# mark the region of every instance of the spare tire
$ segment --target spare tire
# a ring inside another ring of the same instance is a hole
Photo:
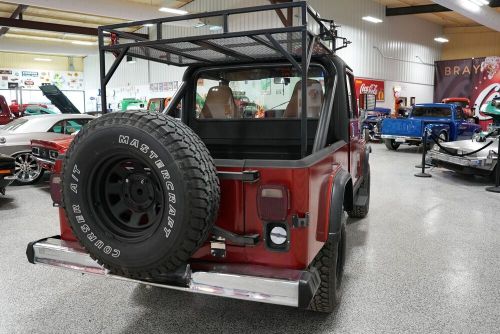
[[[63,204],[70,224],[76,237],[93,258],[114,274],[141,279],[150,279],[174,270],[187,261],[206,239],[214,223],[218,211],[220,196],[219,183],[214,162],[202,140],[186,125],[168,116],[139,112],[124,112],[107,114],[89,123],[74,139],[64,158],[62,183],[63,193]]]

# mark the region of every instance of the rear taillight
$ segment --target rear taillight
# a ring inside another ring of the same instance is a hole
[[[62,196],[61,179],[61,175],[59,174],[55,174],[55,173],[51,175],[50,182],[50,192],[54,207],[60,207],[62,204]]]
[[[271,222],[280,222],[286,220],[289,208],[289,191],[285,186],[279,185],[264,185],[259,187],[257,197],[257,207],[259,218],[264,221]]]

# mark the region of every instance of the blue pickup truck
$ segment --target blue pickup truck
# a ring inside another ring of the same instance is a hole
[[[480,133],[480,126],[470,122],[466,117],[461,107],[453,104],[434,103],[430,104],[418,104],[413,107],[407,118],[388,118],[383,120],[381,126],[381,137],[384,141],[386,146],[389,150],[397,150],[401,144],[416,145],[421,145],[424,133],[424,127],[431,129],[432,133],[442,141],[454,141],[462,139],[470,139],[476,133]]]

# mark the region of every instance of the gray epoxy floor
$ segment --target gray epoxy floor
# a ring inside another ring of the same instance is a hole
[[[341,307],[332,315],[317,314],[291,308],[190,294],[158,288],[148,288],[131,283],[111,280],[28,264],[24,255],[27,242],[58,233],[57,210],[51,207],[47,183],[34,187],[10,187],[6,197],[0,197],[0,333],[255,333],[403,333],[500,333],[500,195],[484,192],[488,180],[463,177],[441,169],[434,169],[432,179],[418,179],[413,176],[419,157],[416,148],[403,148],[397,152],[388,152],[383,145],[373,144],[372,165],[372,203],[368,218],[348,223],[348,252]]]

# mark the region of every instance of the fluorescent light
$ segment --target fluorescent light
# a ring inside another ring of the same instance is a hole
[[[480,6],[489,5],[489,1],[485,0],[468,0],[470,1],[478,6]]]
[[[433,39],[436,40],[434,41],[441,43],[446,43],[450,41],[446,38],[442,37],[437,37]]]
[[[147,27],[151,27],[155,25],[150,23],[149,24],[145,24],[142,26]]]
[[[370,16],[366,16],[362,17],[363,20],[373,23],[382,23],[383,21],[383,20]]]
[[[80,45],[84,45],[88,46],[95,45],[95,43],[94,42],[86,41],[71,41],[72,44]]]
[[[212,31],[222,30],[222,26],[213,25],[215,26],[210,26],[209,30]]]
[[[47,62],[51,62],[52,60],[53,59],[45,58],[34,58],[35,61]]]
[[[198,23],[193,27],[197,28],[200,28],[206,26],[206,24],[202,22]]]
[[[188,14],[188,12],[183,10],[171,8],[166,7],[162,7],[158,9],[160,10],[158,11],[165,12],[179,15],[183,15]]]

